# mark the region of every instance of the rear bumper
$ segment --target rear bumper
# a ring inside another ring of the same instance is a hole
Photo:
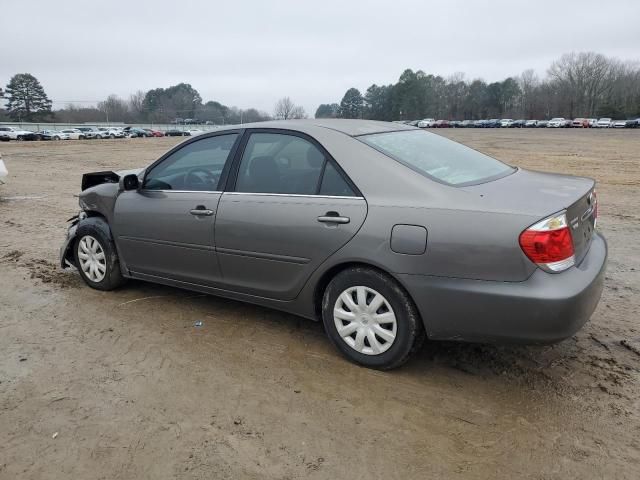
[[[562,273],[550,274],[538,269],[530,278],[522,282],[499,282],[448,278],[417,275],[396,275],[412,296],[421,314],[428,335],[430,339],[494,342],[539,343],[554,343],[570,337],[588,321],[596,307],[602,293],[607,257],[607,244],[603,236],[595,232],[589,251],[580,264]]]

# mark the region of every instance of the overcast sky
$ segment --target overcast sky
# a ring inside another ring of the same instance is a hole
[[[629,60],[640,60],[640,0],[619,0],[421,1],[379,0],[359,1],[214,1],[164,0],[106,1],[102,2],[31,0],[27,2],[3,1],[0,10],[0,85],[5,85],[13,74],[29,72],[39,78],[56,109],[71,101],[97,102],[113,92],[125,98],[132,92],[186,82],[197,89],[205,101],[216,100],[229,106],[256,107],[271,114],[277,98],[289,96],[312,116],[319,103],[339,102],[347,88],[354,86],[364,92],[369,85],[395,83],[405,67],[445,76],[464,71],[467,79],[499,80],[532,67],[542,76],[551,62],[565,52],[591,50]]]

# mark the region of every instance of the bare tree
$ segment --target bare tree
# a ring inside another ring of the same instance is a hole
[[[307,118],[306,112],[303,107],[295,105],[295,103],[288,97],[282,97],[276,104],[274,110],[274,118],[282,120]]]
[[[105,114],[105,118],[108,122],[113,121],[118,121],[122,122],[126,120],[129,114],[128,104],[126,102],[116,95],[111,95],[104,101],[98,103],[97,108],[99,110]]]
[[[130,95],[128,106],[131,114],[135,120],[139,121],[144,118],[144,100],[147,93],[139,89],[138,91]]]
[[[552,64],[548,71],[549,76],[565,89],[568,96],[567,101],[569,102],[568,109],[569,116],[573,117],[575,113],[586,115],[593,115],[600,100],[610,91],[614,74],[619,62],[594,52],[584,52],[578,53],[574,52],[563,56]]]

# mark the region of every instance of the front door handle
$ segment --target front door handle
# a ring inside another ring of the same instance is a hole
[[[189,211],[191,215],[200,216],[212,216],[214,213],[214,211],[206,208],[204,205],[198,205],[197,207]]]
[[[338,212],[330,211],[325,214],[325,215],[317,217],[318,222],[326,223],[343,224],[347,224],[351,221],[349,217],[341,216]]]

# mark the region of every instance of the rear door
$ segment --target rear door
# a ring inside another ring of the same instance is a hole
[[[312,272],[325,260],[353,237],[366,217],[367,205],[355,186],[344,174],[337,164],[315,140],[294,131],[253,130],[244,140],[241,155],[230,180],[231,188],[222,195],[216,219],[215,243],[224,281],[228,288],[250,294],[284,300],[295,298]]]
[[[135,274],[148,275],[204,285],[217,285],[220,281],[220,272],[215,252],[214,237],[215,218],[221,193],[219,189],[228,168],[227,160],[233,157],[233,151],[239,137],[239,131],[191,140],[170,153],[147,170],[141,190],[121,192],[116,201],[114,219],[114,230],[120,253],[129,269]]]

